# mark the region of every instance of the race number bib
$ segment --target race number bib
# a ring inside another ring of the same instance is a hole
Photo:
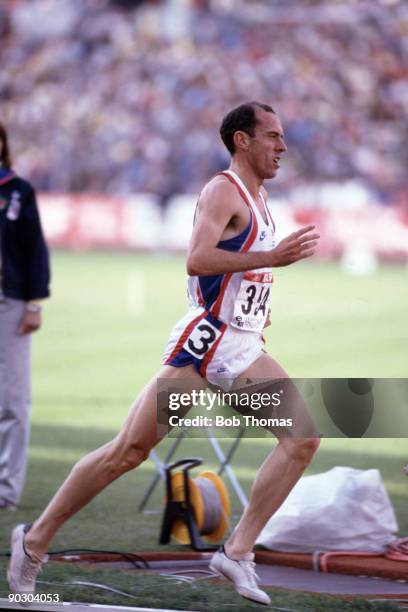
[[[246,272],[243,277],[234,305],[234,313],[231,325],[241,330],[261,332],[265,325],[268,316],[270,292],[273,279],[272,272],[258,273],[250,272]]]
[[[221,331],[204,318],[193,330],[183,346],[185,350],[197,358],[202,359],[221,335]]]

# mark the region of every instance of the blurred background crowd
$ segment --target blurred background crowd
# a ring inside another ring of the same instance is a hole
[[[225,112],[242,101],[257,99],[271,104],[283,120],[289,150],[274,190],[283,194],[300,184],[356,181],[369,191],[374,201],[389,204],[405,201],[408,190],[408,2],[395,0],[331,2],[318,1],[206,0],[170,0],[143,2],[132,0],[4,0],[0,5],[0,92],[1,116],[9,128],[18,171],[29,178],[41,191],[118,193],[151,192],[165,199],[175,193],[197,193],[207,178],[227,164],[228,157],[218,136],[218,127]]]

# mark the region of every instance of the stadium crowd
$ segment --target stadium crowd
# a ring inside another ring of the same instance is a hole
[[[0,9],[0,92],[1,118],[9,125],[19,170],[42,191],[94,191],[108,193],[153,192],[166,197],[174,193],[196,192],[208,176],[225,166],[228,157],[216,134],[221,118],[229,108],[249,98],[271,102],[283,119],[289,151],[275,189],[284,191],[297,184],[357,179],[368,187],[377,201],[388,203],[400,200],[407,194],[408,140],[408,3],[399,0],[302,3],[267,3],[261,12],[258,4],[251,11],[231,8],[231,3],[194,2],[186,9],[186,3],[167,1],[126,7],[104,0],[33,0],[29,3],[5,0]]]

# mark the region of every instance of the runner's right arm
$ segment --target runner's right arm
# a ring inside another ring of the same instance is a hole
[[[319,235],[311,232],[316,228],[311,225],[303,228],[291,234],[282,240],[275,249],[264,252],[231,252],[217,247],[226,228],[239,213],[242,205],[238,193],[234,187],[222,179],[208,184],[200,199],[197,211],[196,220],[189,246],[187,258],[187,271],[189,275],[213,275],[244,271],[267,267],[279,267],[286,266],[313,255]]]

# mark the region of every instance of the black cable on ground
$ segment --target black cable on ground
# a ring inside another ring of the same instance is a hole
[[[119,556],[128,561],[137,569],[147,569],[150,567],[148,562],[141,556],[135,553],[131,553],[122,551],[110,550],[84,549],[65,549],[67,550],[53,551],[49,553],[49,557],[58,556],[62,556],[66,555],[86,553],[93,554],[111,554]]]
[[[93,554],[109,554],[116,555],[128,561],[137,569],[149,569],[149,563],[141,556],[135,553],[131,553],[122,551],[110,550],[86,549],[65,549],[48,553],[50,558],[55,556],[74,555],[79,555],[84,553]],[[0,552],[0,557],[10,557],[10,552]]]

